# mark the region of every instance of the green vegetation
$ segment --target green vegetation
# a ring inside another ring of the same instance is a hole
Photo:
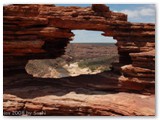
[[[108,56],[104,57],[100,57],[91,59],[83,60],[79,62],[78,63],[79,67],[83,68],[88,67],[93,71],[97,70],[98,69],[102,71],[109,70],[112,62],[116,61],[118,59],[117,56]]]

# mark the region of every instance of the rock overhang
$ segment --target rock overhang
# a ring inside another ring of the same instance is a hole
[[[110,11],[109,7],[101,4],[95,4],[90,7],[80,8],[82,7],[60,7],[52,5],[42,5],[35,4],[31,5],[12,5],[4,6],[4,23],[3,21],[4,29],[4,70],[13,70],[17,67],[23,69],[28,60],[33,59],[38,59],[55,58],[64,54],[65,46],[71,41],[73,36],[72,30],[92,30],[101,31],[105,32],[101,35],[110,36],[117,40],[116,44],[118,49],[119,57],[119,63],[113,64],[113,72],[119,70],[122,76],[120,80],[120,83],[124,88],[142,91],[153,92],[155,77],[154,78],[155,60],[155,25],[150,23],[132,23],[127,21],[127,15],[120,13]],[[135,71],[140,69],[147,68],[150,72]],[[136,82],[137,78],[140,81],[146,81],[144,86],[143,82]],[[133,85],[131,87],[127,87],[128,83]],[[135,74],[130,74],[130,71],[134,72]],[[134,86],[138,86],[142,84],[141,88]],[[148,82],[148,77],[150,78]],[[125,69],[122,67],[125,66]]]

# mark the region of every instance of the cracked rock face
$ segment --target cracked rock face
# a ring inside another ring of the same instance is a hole
[[[3,56],[4,60],[4,107],[4,111],[27,110],[27,111],[38,110],[49,111],[48,115],[61,114],[73,115],[78,114],[85,115],[89,114],[94,115],[154,115],[154,106],[148,106],[149,109],[144,109],[135,113],[131,112],[123,112],[123,108],[117,111],[114,111],[118,108],[112,106],[111,102],[105,108],[103,99],[112,101],[112,98],[101,95],[102,103],[100,98],[96,99],[95,103],[99,102],[102,105],[98,105],[93,108],[94,104],[92,100],[91,101],[92,96],[88,95],[87,98],[90,102],[83,101],[86,107],[74,109],[79,103],[76,101],[68,101],[68,107],[62,99],[56,102],[54,97],[51,106],[48,105],[44,106],[45,101],[41,101],[42,103],[35,103],[34,98],[31,98],[28,102],[28,99],[14,94],[21,91],[17,85],[21,85],[21,89],[26,83],[33,86],[27,82],[35,79],[26,74],[24,69],[28,60],[33,59],[41,59],[56,58],[64,54],[65,48],[74,35],[71,31],[74,30],[94,30],[103,31],[103,36],[111,36],[117,41],[116,45],[118,50],[119,58],[119,63],[112,63],[112,71],[100,75],[103,76],[103,81],[90,83],[88,87],[104,90],[114,90],[118,92],[122,91],[143,93],[154,94],[155,90],[155,25],[150,23],[131,23],[127,21],[127,15],[110,11],[109,7],[104,5],[96,4],[91,7],[82,8],[80,7],[60,7],[53,5],[40,5],[36,4],[28,5],[27,4],[21,5],[10,5],[4,6],[3,27],[3,40],[4,52]],[[139,102],[134,103],[138,106],[142,104],[145,97],[136,97],[138,94],[133,94]],[[154,103],[154,97],[150,95],[148,104]],[[31,87],[24,89],[24,93],[30,89],[34,89]],[[123,94],[119,93],[121,95],[133,96],[128,93]],[[52,104],[59,104],[59,107],[53,107]],[[130,104],[125,104],[128,111],[130,111],[128,107]],[[35,80],[39,86],[43,84]],[[122,103],[122,100],[118,93],[118,97]],[[70,87],[74,87],[75,84],[70,84]],[[61,82],[58,82],[59,85],[63,84],[62,80]],[[86,86],[84,81],[82,88]],[[124,101],[127,103],[130,97]],[[138,108],[132,106],[134,110]],[[74,81],[67,80],[69,83]],[[41,88],[36,87],[37,91]],[[13,90],[17,92],[9,92]],[[113,97],[117,95],[113,93]],[[45,95],[41,97],[45,99]],[[91,110],[93,112],[87,112]],[[48,88],[45,89],[47,92]],[[74,97],[74,95],[70,98]],[[82,112],[75,112],[80,111]]]

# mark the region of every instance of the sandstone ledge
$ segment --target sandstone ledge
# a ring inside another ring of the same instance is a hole
[[[47,115],[155,115],[154,101],[155,83],[155,25],[150,23],[131,23],[127,21],[127,15],[110,11],[109,7],[102,5],[92,5],[92,7],[80,8],[82,7],[60,7],[53,5],[37,5],[39,4],[29,5],[26,4],[22,5],[10,5],[4,6],[4,21],[3,23],[4,29],[3,33],[4,37],[4,55],[3,53],[4,63],[4,112],[17,110],[36,111],[47,111]],[[114,75],[113,76],[107,73],[102,74],[98,77],[92,76],[91,78],[85,79],[81,76],[77,78],[71,78],[71,80],[65,79],[58,81],[50,82],[53,80],[40,79],[38,80],[28,76],[25,72],[21,74],[24,70],[24,68],[28,60],[33,59],[46,59],[59,57],[64,54],[65,48],[74,35],[71,31],[76,29],[83,30],[96,30],[105,32],[101,35],[110,36],[117,40],[117,46],[119,57],[119,62],[114,66],[115,70],[111,71]],[[58,88],[54,85],[58,83]],[[125,91],[129,93],[121,93]],[[141,95],[143,94],[149,94],[147,95]]]
[[[45,113],[43,115],[88,115],[111,116],[155,116],[155,95],[149,94],[147,90],[145,94],[139,93],[140,90],[142,92],[145,87],[145,82],[135,86],[132,82],[133,86],[129,86],[129,83],[126,88],[126,83],[122,83],[123,87],[121,88],[118,80],[118,76],[108,72],[109,73],[102,73],[95,75],[85,75],[76,77],[72,77],[57,79],[50,79],[34,78],[23,73],[19,74],[15,74],[11,76],[5,77],[4,88],[3,105],[4,115],[10,114],[11,116],[16,111],[30,112],[33,115],[35,115],[34,112],[40,112]],[[127,89],[130,87],[132,89]],[[24,114],[19,115],[25,115]]]
[[[101,90],[97,90],[90,87],[86,88],[85,86],[81,87],[78,86],[80,83],[76,85],[64,83],[58,84],[62,82],[56,82],[52,81],[52,83],[43,81],[34,80],[28,80],[28,82],[23,80],[23,82],[15,85],[11,87],[4,90],[4,95],[3,106],[4,114],[9,113],[12,115],[16,111],[22,111],[22,114],[17,114],[20,115],[32,115],[36,112],[42,112],[45,113],[40,115],[83,115],[114,116],[151,116],[155,115],[155,105],[154,103],[155,99],[155,95],[145,95],[133,93],[121,92],[114,92]],[[25,86],[21,86],[20,84],[25,84]],[[28,112],[33,114],[27,114]]]

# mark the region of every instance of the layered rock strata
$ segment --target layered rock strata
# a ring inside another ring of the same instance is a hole
[[[109,7],[104,5],[96,4],[91,7],[85,7],[85,8],[70,6],[72,7],[60,7],[52,5],[40,5],[36,4],[30,5],[10,5],[4,6],[3,27],[3,34],[4,38],[3,42],[4,48],[4,76],[8,76],[8,72],[12,75],[24,71],[25,66],[28,60],[33,59],[38,59],[55,58],[64,54],[66,45],[67,45],[74,35],[71,31],[74,30],[92,30],[101,31],[105,32],[101,35],[107,36],[111,36],[118,41],[116,44],[118,49],[119,59],[119,63],[113,63],[112,72],[120,75],[117,78],[118,81],[114,88],[120,91],[134,91],[142,93],[154,93],[155,81],[155,25],[150,23],[132,23],[127,21],[127,15],[110,11]],[[4,79],[4,83],[8,80]]]

